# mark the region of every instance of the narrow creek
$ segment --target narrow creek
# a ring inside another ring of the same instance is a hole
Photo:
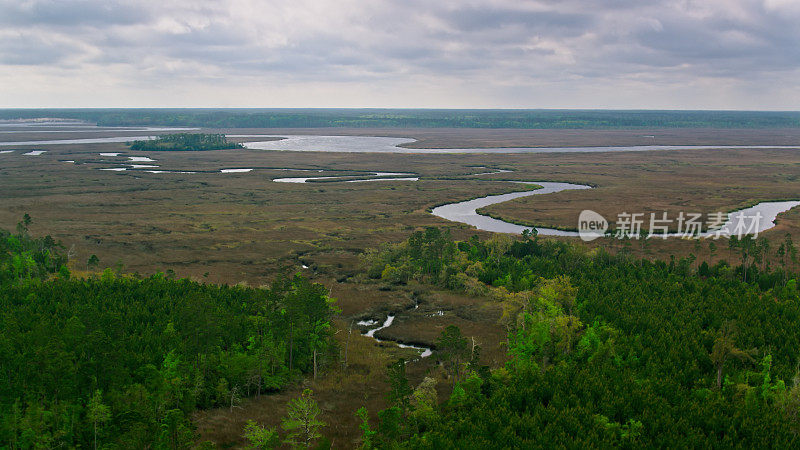
[[[294,177],[278,178],[272,179],[273,182],[286,183],[305,183],[312,182],[316,180],[325,180],[334,181],[339,180],[352,183],[361,182],[388,181],[418,181],[420,177],[406,177],[398,178],[398,176],[415,175],[411,173],[391,172],[372,172],[369,174],[363,176],[377,177],[379,178],[353,178],[353,176],[329,176],[307,177]]]
[[[393,324],[396,315],[390,313],[381,325],[366,331],[363,335],[371,338],[378,342],[391,342],[402,348],[411,348],[420,351],[420,358],[425,358],[432,355],[432,349],[427,347],[404,344],[396,341],[388,340],[383,340],[375,337],[375,333],[380,330],[387,328]],[[362,321],[357,323],[360,325],[373,325],[375,321]]]

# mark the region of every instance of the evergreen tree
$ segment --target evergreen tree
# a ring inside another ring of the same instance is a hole
[[[98,431],[98,427],[102,427],[102,425],[109,421],[111,417],[111,412],[109,407],[103,403],[102,394],[102,390],[96,390],[92,396],[87,406],[87,417],[89,421],[93,423],[94,434],[94,448],[97,449]]]
[[[313,397],[313,391],[309,389],[305,389],[300,397],[290,401],[288,407],[287,416],[282,422],[282,427],[287,433],[284,443],[288,444],[293,448],[310,448],[312,443],[316,440],[321,437],[320,429],[327,425],[318,418],[321,412],[319,407]]]
[[[257,450],[266,450],[275,448],[279,446],[281,442],[277,431],[273,428],[269,428],[259,425],[254,420],[248,420],[244,428],[243,437],[248,440],[251,448]]]

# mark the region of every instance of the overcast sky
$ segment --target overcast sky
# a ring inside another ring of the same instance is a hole
[[[371,107],[737,109],[800,109],[800,0],[289,0],[212,0],[0,0],[0,107]]]

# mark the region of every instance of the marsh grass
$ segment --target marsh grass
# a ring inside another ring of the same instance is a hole
[[[733,150],[587,154],[488,154],[452,155],[309,153],[226,150],[200,152],[130,152],[124,144],[52,145],[42,157],[4,155],[0,172],[0,225],[12,229],[24,212],[33,216],[32,234],[51,234],[72,250],[74,271],[81,276],[92,253],[101,258],[97,270],[123,263],[124,271],[145,274],[173,269],[177,276],[231,285],[243,281],[255,286],[269,283],[277,274],[300,272],[329,286],[342,311],[337,326],[339,343],[352,320],[368,317],[382,320],[389,312],[397,315],[393,326],[380,332],[379,337],[412,343],[431,344],[446,325],[457,324],[465,336],[476,338],[489,365],[502,365],[504,330],[497,322],[500,314],[492,299],[440,292],[426,286],[390,286],[364,278],[359,255],[386,242],[400,242],[421,226],[447,226],[458,240],[485,233],[432,216],[428,209],[441,204],[519,190],[522,186],[495,179],[523,181],[554,180],[596,185],[596,189],[528,197],[486,208],[486,212],[506,220],[555,227],[572,227],[581,209],[593,209],[611,220],[621,211],[713,212],[737,209],[759,201],[795,198],[800,190],[800,150]],[[348,369],[330,363],[319,380],[303,382],[283,392],[244,401],[236,408],[198,412],[196,419],[201,436],[223,445],[241,445],[241,430],[247,418],[275,426],[285,414],[285,404],[306,386],[314,388],[335,447],[352,448],[358,435],[354,410],[366,405],[372,416],[385,405],[385,365],[399,356],[414,357],[416,352],[362,337],[354,331],[348,349]],[[481,146],[643,144],[641,136],[655,131],[488,130],[336,130],[342,132],[421,138],[417,145],[462,147]],[[749,144],[769,142],[778,145],[800,142],[800,130],[764,131],[660,130],[662,144]],[[276,169],[287,167],[321,169],[357,175],[372,171],[413,172],[423,178],[417,182],[284,184],[271,182],[272,178],[317,175]],[[698,251],[693,242],[679,239],[651,240],[645,248],[611,239],[599,239],[589,245],[665,259]],[[198,174],[156,174],[100,171],[99,151],[151,157],[166,170],[198,170]],[[763,235],[778,241],[788,232],[800,243],[800,211],[793,210],[780,216],[778,226]],[[413,383],[428,375],[439,376],[435,357],[408,365]],[[513,173],[465,178],[477,166],[510,168]],[[712,256],[705,241],[699,252],[699,259],[729,258],[725,243]],[[260,167],[250,173],[215,174],[222,167]],[[261,130],[275,135],[286,130]]]

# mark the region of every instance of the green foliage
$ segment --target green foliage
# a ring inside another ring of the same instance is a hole
[[[402,358],[388,366],[387,374],[390,387],[388,398],[390,405],[400,408],[404,416],[408,407],[411,390],[408,379],[406,375],[406,361]]]
[[[92,254],[87,261],[87,269],[89,269],[96,268],[100,261],[98,257],[94,254]]]
[[[387,246],[382,253],[371,252],[367,254],[368,274],[373,277],[382,279],[388,282],[396,284],[404,283],[413,278],[434,283],[440,283],[450,275],[444,270],[449,267],[456,250],[455,246],[448,232],[437,228],[429,227],[424,230],[413,233],[406,243],[396,246]]]
[[[266,450],[278,447],[281,443],[280,437],[275,428],[270,428],[259,425],[254,420],[248,420],[244,428],[243,436],[248,442],[251,448],[257,450]]]
[[[45,278],[60,271],[67,261],[63,246],[48,235],[42,238],[31,237],[28,232],[28,226],[31,222],[31,217],[26,214],[22,221],[18,223],[16,235],[6,230],[0,230],[0,283],[4,283],[14,279],[20,280],[40,278]],[[62,272],[62,276],[68,272]]]
[[[300,397],[290,401],[288,405],[287,417],[282,422],[282,427],[287,433],[284,443],[288,444],[293,448],[310,448],[312,443],[321,437],[320,429],[326,425],[318,417],[321,412],[319,407],[313,397],[313,392],[309,389],[305,389]]]
[[[97,448],[97,438],[98,426],[101,426],[110,420],[111,416],[110,408],[102,403],[102,391],[96,390],[88,404],[86,409],[87,409],[86,415],[88,420],[94,424],[94,448]]]
[[[462,365],[469,357],[468,340],[462,335],[460,330],[457,326],[449,325],[441,334],[436,343],[437,354],[444,364],[446,369],[451,374],[454,386],[455,386],[463,369]]]
[[[594,417],[597,425],[600,429],[604,430],[610,438],[616,441],[633,441],[642,434],[643,424],[637,420],[629,419],[626,423],[622,424],[610,421],[609,418],[603,415],[595,415]]]
[[[734,358],[743,361],[753,361],[751,353],[755,351],[747,352],[736,347],[734,342],[735,338],[735,329],[731,322],[725,322],[717,337],[714,342],[710,356],[711,361],[715,366],[717,373],[716,383],[718,390],[722,385],[722,379],[723,369],[727,360]]]
[[[796,367],[800,345],[800,303],[793,277],[783,266],[770,271],[764,244],[758,259],[750,252],[737,268],[722,262],[702,269],[688,260],[657,261],[636,260],[626,255],[611,255],[601,250],[587,251],[574,244],[527,237],[513,242],[436,240],[439,249],[453,248],[447,257],[413,250],[424,235],[417,234],[406,242],[370,256],[370,261],[412,268],[413,277],[457,290],[464,290],[464,280],[485,285],[487,295],[502,304],[508,335],[509,364],[488,374],[466,369],[443,406],[411,398],[409,417],[420,417],[415,434],[401,433],[399,407],[381,412],[378,439],[399,447],[442,448],[629,447],[794,447],[800,444],[800,379]],[[436,277],[425,273],[422,267],[435,267]],[[440,341],[436,349],[448,348]],[[793,380],[789,388],[783,380]]]
[[[438,399],[435,380],[429,377],[425,377],[418,387],[413,392],[410,405],[412,410],[412,414],[416,420],[418,424],[424,427],[433,422],[437,416],[436,410]]]
[[[357,410],[355,414],[357,418],[361,420],[359,427],[362,433],[361,442],[361,448],[365,450],[371,450],[374,446],[374,437],[377,432],[371,429],[369,422],[369,415],[366,407],[362,407]]]
[[[195,438],[194,433],[183,411],[179,409],[171,409],[166,411],[161,422],[161,434],[159,443],[162,448],[175,449],[186,449],[190,448]]]
[[[59,246],[49,238],[33,239],[23,230],[21,235],[0,231],[0,362],[0,443],[13,443],[13,447],[92,447],[111,446],[183,448],[195,439],[189,415],[197,408],[234,405],[241,397],[282,388],[297,375],[312,371],[315,358],[320,365],[333,359],[329,322],[336,309],[327,289],[299,276],[278,279],[270,288],[231,287],[168,279],[159,274],[141,280],[106,270],[98,277],[84,279],[52,275],[64,262]],[[29,258],[22,277],[12,262]]]
[[[389,443],[399,441],[403,436],[404,423],[405,423],[402,410],[396,406],[392,406],[378,413],[379,421],[378,432],[383,442]]]
[[[242,144],[232,142],[228,142],[224,134],[179,133],[159,136],[157,139],[149,140],[139,140],[135,141],[130,144],[130,149],[136,151],[199,151],[243,148]]]

